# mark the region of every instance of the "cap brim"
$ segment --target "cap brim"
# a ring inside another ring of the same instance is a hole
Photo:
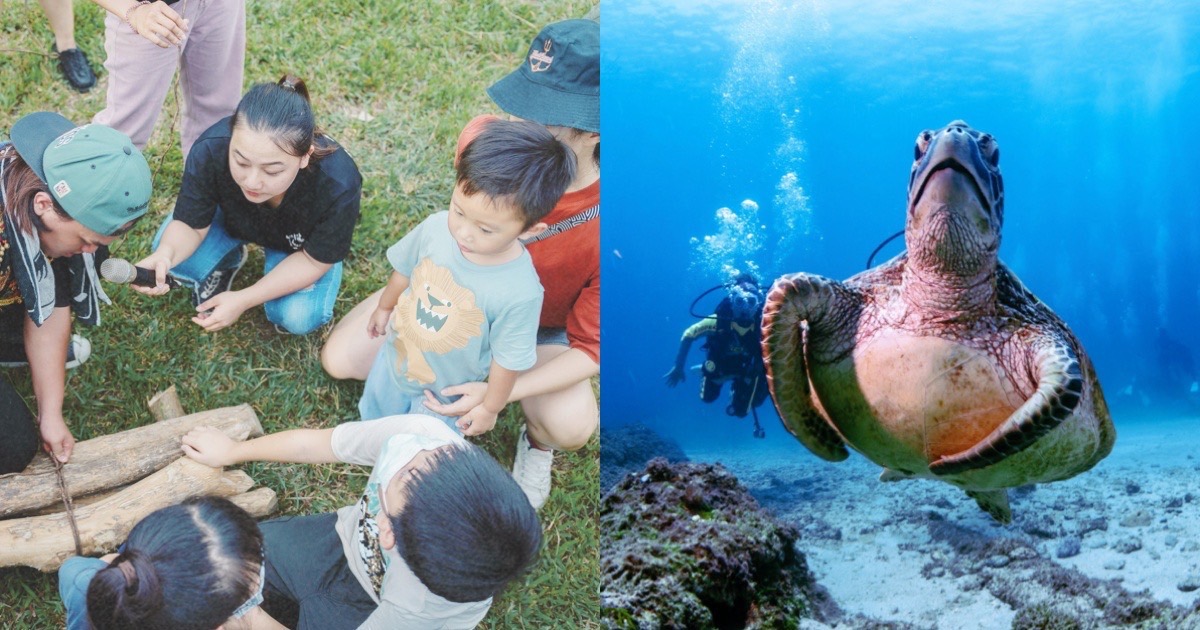
[[[498,81],[487,89],[487,93],[500,108],[510,115],[544,125],[564,126],[591,132],[600,132],[599,96],[560,91],[532,82],[518,69]]]
[[[46,149],[60,136],[77,126],[57,112],[36,112],[25,116],[13,124],[11,131],[11,141],[18,153],[43,182],[47,181],[44,170],[43,159]]]

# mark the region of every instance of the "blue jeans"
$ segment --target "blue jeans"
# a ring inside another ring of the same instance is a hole
[[[268,320],[294,334],[308,334],[332,319],[334,302],[340,289],[344,264],[338,261],[312,285],[290,294],[265,302],[264,306]],[[216,269],[225,256],[239,247],[244,247],[246,242],[230,236],[223,227],[222,211],[218,208],[209,227],[206,237],[191,256],[171,269],[170,275],[193,287],[202,282]],[[268,274],[290,253],[264,248],[265,260],[264,275]],[[167,225],[174,219],[170,215],[160,227],[151,247],[156,250]]]
[[[90,630],[86,601],[88,585],[98,571],[107,567],[108,563],[95,558],[76,556],[67,559],[58,571],[58,585],[61,599],[67,612],[67,630]]]

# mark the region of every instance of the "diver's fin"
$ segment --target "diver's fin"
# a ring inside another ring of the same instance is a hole
[[[966,490],[967,494],[976,501],[979,506],[996,520],[1003,524],[1011,523],[1012,517],[1009,505],[1007,489],[1003,489],[984,491]]]
[[[879,482],[890,482],[906,480],[915,478],[913,475],[905,473],[889,468],[885,468],[882,472],[879,478]]]

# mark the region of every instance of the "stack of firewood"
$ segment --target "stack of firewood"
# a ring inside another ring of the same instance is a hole
[[[227,497],[259,519],[273,512],[278,504],[274,491],[265,487],[252,490],[254,481],[242,471],[214,469],[181,456],[181,437],[193,428],[207,425],[221,430],[236,441],[263,435],[261,424],[249,404],[183,415],[172,387],[150,401],[151,410],[159,421],[142,427],[77,443],[70,461],[62,467],[62,478],[73,501],[73,510],[83,554],[94,556],[115,551],[135,524],[151,512],[196,495],[213,494]],[[43,452],[22,473],[0,476],[0,567],[23,565],[46,571],[56,570],[66,559],[76,554],[75,538],[65,508],[58,475],[52,462]]]

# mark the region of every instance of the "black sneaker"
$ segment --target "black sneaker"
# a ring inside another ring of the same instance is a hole
[[[213,272],[201,282],[193,285],[191,296],[193,306],[197,307],[218,294],[230,289],[235,277],[247,260],[248,254],[244,245],[231,250],[221,261]]]
[[[51,49],[58,54],[58,66],[65,80],[77,91],[86,92],[95,86],[97,79],[88,61],[86,54],[78,48],[74,48],[59,52],[56,45]]]

